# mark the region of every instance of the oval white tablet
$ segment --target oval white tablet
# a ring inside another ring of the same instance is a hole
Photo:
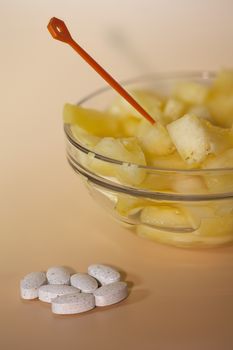
[[[93,293],[95,298],[95,302],[96,306],[105,306],[114,304],[119,302],[124,299],[128,296],[128,291],[127,284],[124,282],[116,282],[103,286],[99,288]]]
[[[47,283],[47,280],[45,272],[34,272],[27,274],[20,282],[20,289],[21,297],[24,299],[33,299],[38,298],[38,293],[39,287],[40,287],[46,283]]]
[[[70,272],[65,267],[59,266],[57,267],[52,267],[48,269],[46,275],[47,275],[48,283],[51,284],[56,284],[69,285],[70,283]]]
[[[85,312],[90,310],[94,308],[95,306],[95,299],[93,295],[94,294],[86,293],[75,293],[77,294],[64,295],[53,299],[52,304],[52,312],[56,314],[75,314]]]
[[[88,293],[92,293],[98,288],[98,284],[97,280],[93,277],[85,273],[78,273],[71,276],[71,285],[81,290],[81,292]]]
[[[111,283],[120,281],[120,273],[116,270],[106,265],[97,264],[93,264],[88,267],[88,274],[92,276],[98,280],[102,285],[106,285]]]
[[[58,284],[59,285],[51,284],[50,285],[46,285],[42,286],[39,288],[39,292],[38,294],[41,301],[50,303],[55,298],[62,295],[72,294],[76,293],[80,293],[80,290],[76,288],[71,286]]]

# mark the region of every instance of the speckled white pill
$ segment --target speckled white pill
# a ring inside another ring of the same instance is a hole
[[[52,312],[56,314],[75,314],[85,312],[90,310],[94,308],[95,306],[95,299],[93,295],[94,294],[86,293],[78,293],[74,294],[64,295],[53,299],[52,304]]]
[[[51,267],[48,269],[46,274],[48,281],[49,284],[56,284],[69,285],[70,283],[70,273],[67,268],[60,266],[56,266],[58,267]]]
[[[126,298],[128,295],[128,291],[127,284],[124,282],[116,282],[100,287],[93,294],[95,298],[95,302],[96,306],[105,306],[114,304],[119,302]]]
[[[111,283],[120,281],[120,273],[116,270],[106,265],[97,264],[93,264],[88,267],[88,274],[97,279],[102,285],[106,285]]]
[[[42,286],[39,288],[39,292],[38,294],[41,301],[50,303],[55,298],[62,295],[66,295],[71,294],[80,293],[80,290],[76,288],[71,286],[58,284],[59,285],[51,284],[50,285],[46,285]]]
[[[33,299],[38,298],[38,292],[40,287],[46,283],[47,283],[47,280],[45,272],[34,272],[27,274],[20,282],[20,293],[22,298],[25,299]]]
[[[93,277],[85,273],[78,273],[71,276],[71,285],[81,290],[81,292],[88,293],[92,293],[98,288],[98,284],[97,280]]]

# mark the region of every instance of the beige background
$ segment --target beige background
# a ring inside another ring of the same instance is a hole
[[[65,101],[75,102],[104,83],[65,45],[55,41],[48,34],[46,26],[50,16],[62,17],[68,24],[75,38],[87,49],[113,74],[120,80],[151,71],[170,71],[188,69],[214,69],[233,66],[233,2],[229,0],[163,1],[136,0],[60,1],[0,0],[1,71],[0,76],[1,101],[0,154],[0,204],[1,228],[0,235],[0,349],[114,349],[212,349],[231,350],[233,346],[233,247],[201,251],[189,251],[162,246],[138,238],[117,225],[90,198],[80,181],[66,163],[61,116],[62,107]],[[102,262],[116,266],[126,272],[126,279],[134,285],[129,299],[116,306],[71,317],[59,317],[51,314],[49,306],[36,302],[25,302],[19,299],[19,280],[25,274],[34,270],[42,270],[51,265],[62,264],[70,266],[79,271],[85,271],[88,265],[95,262]]]

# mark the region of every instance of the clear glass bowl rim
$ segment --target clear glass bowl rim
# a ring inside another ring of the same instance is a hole
[[[126,164],[139,167],[138,168],[147,170],[170,173],[177,173],[189,175],[204,175],[210,173],[215,173],[215,175],[220,174],[218,175],[233,173],[233,167],[226,168],[192,169],[161,168],[157,167],[140,165],[133,163],[125,162],[110,158],[97,153],[78,142],[76,138],[73,135],[69,124],[65,124],[64,127],[65,134],[68,139],[72,145],[78,149],[86,154],[90,153],[97,159],[101,160],[108,163],[120,165]],[[145,81],[150,81],[172,79],[201,79],[206,80],[213,79],[217,74],[213,71],[182,71],[178,72],[155,73],[141,76],[123,81],[119,82],[124,86]],[[96,90],[76,103],[80,106],[99,95],[112,90],[112,88],[108,86],[101,88]]]

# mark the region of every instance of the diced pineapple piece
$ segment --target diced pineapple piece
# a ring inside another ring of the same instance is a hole
[[[207,159],[203,164],[203,168],[209,169],[228,168],[233,168],[233,148],[226,150],[217,156],[212,156]]]
[[[178,175],[174,175],[172,186],[173,190],[178,193],[195,194],[202,194],[207,192],[207,187],[202,177],[197,175],[193,176],[192,175],[188,175],[176,174]]]
[[[215,216],[203,219],[200,227],[197,232],[197,234],[198,234],[205,237],[222,237],[230,235],[233,240],[233,217],[232,213],[229,214],[221,216]]]
[[[134,185],[137,185],[143,181],[145,176],[145,171],[136,165],[146,165],[145,157],[136,139],[134,138],[116,139],[108,137],[104,137],[93,149],[94,152],[103,156],[124,162],[124,165],[115,164],[105,161],[100,160],[95,157],[91,159],[89,164],[92,170],[93,170],[100,174],[108,176],[115,176],[123,183]],[[134,164],[127,164],[132,163]]]
[[[208,94],[208,90],[207,86],[202,85],[194,82],[182,82],[178,83],[174,91],[174,96],[181,100],[182,101],[189,104],[201,104],[205,101]]]
[[[116,175],[119,180],[123,183],[135,186],[139,186],[143,181],[146,175],[146,171],[145,170],[140,168],[138,165],[134,164],[132,164],[124,163],[124,164],[120,166],[117,170],[117,174]]]
[[[217,92],[226,94],[231,93],[233,93],[233,70],[221,70],[217,75],[213,83],[213,90]]]
[[[143,209],[141,213],[141,222],[148,225],[157,227],[158,228],[175,230],[182,229],[189,229],[191,224],[189,219],[181,208],[173,206],[165,205],[158,206],[150,206]]]
[[[158,122],[154,125],[152,125],[146,121],[142,120],[137,130],[137,134],[136,135],[138,138],[141,146],[145,154],[149,157],[151,156],[149,155],[164,155],[172,153],[174,150],[174,146],[168,133],[165,127],[163,126],[159,123]]]
[[[209,191],[212,193],[223,193],[232,192],[233,190],[233,173],[232,171],[228,173],[225,171],[221,173],[216,174],[213,172],[205,176],[205,181]],[[233,168],[233,148],[231,148],[216,156],[209,157],[203,164],[203,168],[210,169],[229,168]]]
[[[162,99],[156,95],[153,91],[139,90],[134,90],[129,92],[134,98],[150,115],[154,120],[161,120],[162,114],[161,110],[162,104]],[[116,99],[108,109],[109,112],[116,115],[120,117],[132,116],[142,120],[143,116],[122,97],[117,97]]]
[[[144,225],[138,225],[136,231],[137,235],[140,237],[164,244],[168,244],[177,247],[183,248],[200,247],[204,245],[206,247],[216,246],[226,244],[232,242],[233,238],[232,232],[223,235],[215,236],[211,236],[197,235],[197,231],[190,233],[180,233],[168,232],[161,230],[155,229],[151,227]]]
[[[229,198],[224,201],[220,201],[216,207],[216,215],[222,216],[230,214],[233,218],[233,200]]]
[[[222,70],[217,76],[210,90],[209,97],[207,103],[209,109],[214,119],[218,125],[225,127],[231,127],[233,123],[233,70]]]
[[[117,118],[109,113],[99,111],[91,109],[84,108],[77,105],[65,104],[63,111],[63,117],[64,123],[69,124],[76,124],[87,132],[96,136],[113,136],[117,137],[119,133],[119,127],[120,129],[119,121]]]
[[[151,173],[147,174],[143,182],[141,183],[139,187],[143,189],[147,189],[160,192],[160,191],[165,192],[172,192],[171,183],[172,185],[172,176],[166,175],[164,173],[156,171],[155,173]]]
[[[230,94],[226,94],[220,93],[222,94],[215,93],[211,94],[209,99],[208,100],[207,104],[212,116],[213,116],[214,121],[219,125],[223,127],[232,127],[233,123],[233,92]]]
[[[189,169],[190,167],[187,163],[183,161],[183,160],[177,151],[176,151],[171,154],[166,155],[162,156],[151,156],[147,158],[147,161],[148,165],[158,168],[163,169]]]
[[[126,217],[137,214],[143,208],[148,205],[149,205],[149,201],[147,201],[147,200],[134,197],[126,196],[122,195],[118,195],[118,199],[115,207],[116,211],[121,215]]]
[[[188,111],[186,112],[189,114],[197,116],[199,118],[213,122],[213,120],[209,111],[207,107],[208,106],[202,105],[195,105],[191,107],[190,107]]]
[[[219,154],[228,149],[233,147],[233,129],[228,128],[224,128],[216,126],[205,120],[202,120],[202,124],[208,136],[209,141],[211,146],[211,153],[218,155]]]
[[[170,98],[166,101],[163,112],[166,123],[170,123],[170,122],[174,121],[179,118],[184,114],[185,106],[180,100],[174,98]]]
[[[205,181],[209,191],[210,192],[213,194],[220,193],[226,193],[233,192],[233,175],[231,174],[225,174],[219,175],[221,174],[215,175],[214,174],[211,176],[206,176]]]
[[[131,137],[136,135],[138,127],[140,123],[140,119],[135,117],[126,117],[120,119],[120,124],[122,132],[122,133],[124,136],[125,137]]]
[[[196,205],[194,204],[184,205],[183,209],[187,211],[186,212],[189,217],[192,227],[199,230],[203,220],[210,219],[214,217],[216,208],[215,207],[215,203],[208,203],[204,202],[203,204],[199,202],[198,201]]]
[[[87,132],[83,129],[81,128],[77,125],[72,125],[71,128],[73,135],[79,142],[85,146],[89,147],[91,149],[100,141],[100,137],[93,135]]]
[[[167,125],[168,132],[179,153],[183,160],[189,164],[201,163],[206,157],[210,153],[211,147],[210,143],[207,136],[206,132],[199,119],[192,115],[187,114],[179,119]]]

